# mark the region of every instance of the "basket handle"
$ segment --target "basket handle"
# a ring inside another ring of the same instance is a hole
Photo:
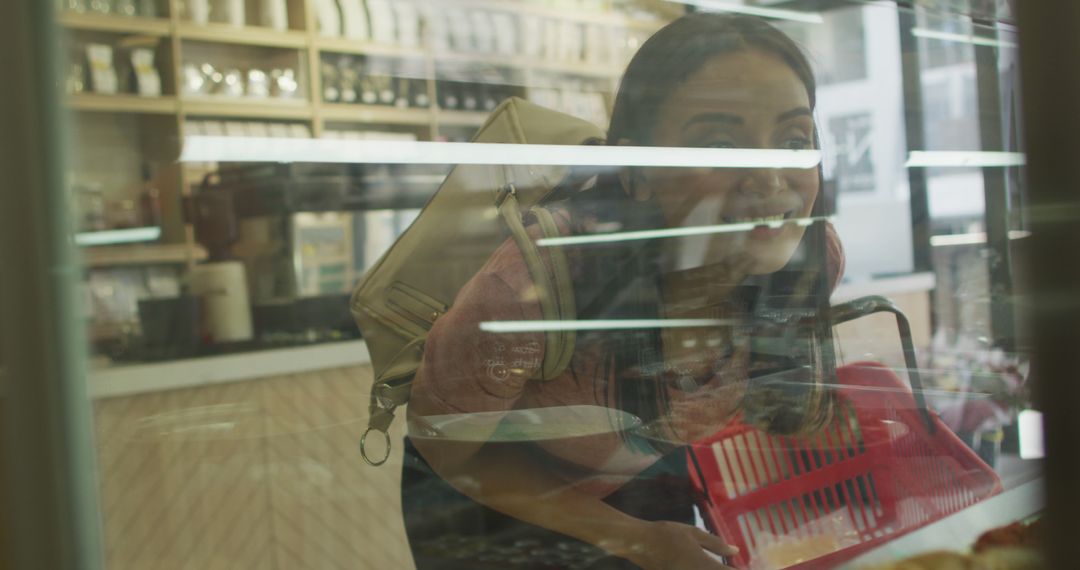
[[[863,297],[844,303],[832,306],[830,310],[833,325],[849,321],[876,313],[883,312],[892,313],[896,319],[909,379],[915,401],[926,424],[929,433],[933,434],[936,430],[935,426],[925,401],[920,373],[918,368],[910,324],[906,316],[894,302],[884,297],[875,295]]]

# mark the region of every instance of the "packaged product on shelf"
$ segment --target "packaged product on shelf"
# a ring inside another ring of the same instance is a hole
[[[137,15],[137,12],[135,0],[114,0],[113,11],[116,15],[129,17],[133,17]]]
[[[82,63],[76,62],[72,62],[69,66],[66,81],[66,93],[77,94],[86,91],[85,67]]]
[[[522,16],[521,20],[522,26],[522,53],[526,58],[533,59],[538,59],[543,56],[544,36],[545,23],[543,19],[535,15],[527,15]]]
[[[199,24],[205,24],[209,23],[210,17],[210,7],[209,0],[187,0],[187,5],[188,15],[193,22]]]
[[[611,54],[611,47],[608,41],[608,36],[603,26],[594,24],[590,24],[585,28],[584,47],[584,61],[591,65],[604,65],[614,63],[610,56]]]
[[[544,20],[543,37],[543,59],[550,61],[556,61],[560,59],[561,50],[562,28],[558,20],[550,19]]]
[[[138,15],[144,17],[151,18],[155,18],[159,16],[159,12],[157,2],[157,0],[138,0]]]
[[[260,69],[253,68],[247,71],[247,96],[255,98],[268,98],[271,92],[270,83],[270,79],[266,72]]]
[[[420,15],[416,6],[411,2],[407,2],[400,0],[396,0],[391,4],[394,12],[397,28],[397,40],[400,45],[414,47],[420,45]]]
[[[223,22],[233,26],[242,27],[246,25],[245,0],[215,0],[215,5],[212,13],[217,15],[219,19]]]
[[[367,0],[368,14],[370,19],[371,33],[371,37],[375,42],[386,43],[394,43],[397,39],[396,25],[393,11],[388,0]]]
[[[184,95],[199,95],[205,93],[207,78],[195,63],[185,63],[182,67],[182,90]]]
[[[323,101],[333,103],[340,101],[340,80],[339,67],[326,61],[322,61],[320,66],[322,93]]]
[[[364,7],[362,0],[340,0],[343,35],[351,39],[360,40],[368,40],[370,37],[370,33],[367,13]]]
[[[272,95],[281,99],[289,99],[296,98],[299,92],[299,85],[295,70],[290,68],[285,68],[281,69],[274,69],[271,71],[272,89]]]
[[[402,60],[398,66],[398,89],[396,105],[400,107],[428,107],[427,97],[427,86],[424,77],[423,65],[420,60]]]
[[[361,64],[355,62],[352,58],[343,56],[339,59],[338,66],[339,88],[341,101],[345,103],[357,103],[359,99],[360,77],[362,70]]]
[[[489,54],[494,52],[495,34],[494,26],[489,12],[485,10],[474,10],[470,12],[470,20],[472,25],[473,35],[473,47],[476,51]]]
[[[480,105],[483,110],[489,112],[493,110],[497,107],[499,100],[497,93],[497,86],[494,86],[485,84],[480,86],[480,97],[481,101]]]
[[[437,86],[437,95],[439,99],[439,107],[444,110],[459,110],[460,106],[459,86],[454,82],[445,80],[439,82]]]
[[[473,41],[474,35],[470,19],[467,13],[462,10],[452,10],[447,12],[448,24],[450,31],[453,49],[460,52],[469,52],[473,51]]]
[[[556,58],[561,61],[574,62],[580,62],[582,59],[582,29],[580,25],[574,22],[566,20],[560,22],[558,48]]]
[[[113,10],[112,0],[89,0],[89,11],[93,13],[104,15],[112,14]]]
[[[279,123],[275,122],[268,125],[269,132],[271,137],[284,138],[288,138],[290,135],[289,125],[285,123]]]
[[[88,7],[87,0],[64,0],[63,7],[65,11],[77,13],[84,13],[88,11]]]
[[[89,65],[91,84],[95,92],[105,94],[116,94],[118,90],[118,77],[113,64],[113,48],[105,44],[88,44],[86,48],[87,60]]]
[[[250,121],[246,123],[246,131],[248,136],[265,138],[270,136],[270,131],[267,123],[259,121]]]
[[[207,136],[224,136],[226,133],[225,123],[221,121],[203,121],[202,124],[203,133]]]
[[[142,226],[153,227],[160,227],[162,219],[161,216],[161,205],[160,192],[157,187],[153,182],[153,178],[151,174],[151,167],[147,164],[143,164],[142,171],[143,186],[140,195],[140,217]]]
[[[480,101],[477,84],[473,83],[463,83],[461,87],[461,107],[467,111],[477,111],[480,107]]]
[[[224,72],[222,81],[220,94],[230,97],[243,97],[245,94],[245,89],[242,72],[238,69],[229,69]]]
[[[293,138],[311,138],[311,132],[308,126],[300,123],[289,124],[289,136]]]
[[[288,13],[286,0],[262,0],[260,6],[260,24],[280,32],[288,30]]]
[[[494,31],[494,36],[495,52],[501,55],[512,56],[517,54],[517,40],[518,34],[516,18],[511,14],[503,12],[498,12],[491,15],[492,24]]]
[[[225,135],[232,137],[245,137],[249,135],[246,123],[234,121],[227,121],[224,123]]]
[[[423,3],[419,6],[424,22],[425,41],[427,45],[433,52],[438,53],[449,51],[451,45],[450,32],[447,13],[436,5],[432,3]]]
[[[150,97],[160,96],[162,92],[160,75],[154,64],[155,50],[151,48],[136,48],[131,51],[130,58],[134,75],[137,94]]]
[[[315,0],[314,6],[320,35],[331,37],[337,37],[342,35],[342,25],[341,16],[337,0]]]

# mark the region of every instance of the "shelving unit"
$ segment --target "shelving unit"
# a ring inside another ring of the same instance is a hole
[[[342,130],[371,126],[375,130],[413,130],[424,140],[438,137],[442,128],[460,131],[480,127],[487,118],[488,112],[448,111],[436,107],[437,69],[447,65],[472,65],[509,70],[526,90],[538,86],[536,80],[546,74],[578,77],[615,88],[623,65],[598,66],[569,62],[543,62],[520,56],[508,57],[495,54],[439,52],[428,47],[395,45],[322,35],[317,28],[313,0],[289,0],[290,30],[282,31],[256,26],[238,27],[220,23],[198,24],[180,18],[180,0],[164,0],[162,17],[152,18],[60,12],[57,23],[71,32],[96,39],[116,35],[118,44],[157,42],[158,65],[166,95],[158,97],[142,97],[130,94],[104,95],[86,92],[68,96],[65,103],[79,118],[111,113],[135,123],[135,149],[159,164],[171,164],[166,173],[176,181],[161,184],[164,215],[164,243],[86,248],[86,264],[93,267],[153,263],[194,263],[201,259],[191,228],[185,224],[180,213],[181,200],[199,180],[203,172],[173,163],[186,131],[187,120],[278,121],[305,124],[316,138],[329,129]],[[320,62],[333,54],[412,60],[426,72],[431,108],[407,108],[323,102]],[[255,58],[261,49],[277,58],[294,59],[303,98],[294,100],[188,96],[179,94],[183,83],[182,68],[185,58],[218,52],[233,59]],[[601,13],[562,11],[509,0],[463,0],[457,6],[625,28],[629,32],[649,32],[659,28],[662,22]],[[100,126],[105,117],[93,120]]]
[[[122,113],[156,114],[171,115],[178,113],[179,107],[177,98],[173,96],[149,97],[128,94],[106,95],[91,93],[82,93],[67,96],[67,104],[70,109],[77,111],[88,111]]]

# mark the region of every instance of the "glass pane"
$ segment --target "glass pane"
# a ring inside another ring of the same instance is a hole
[[[1040,512],[1041,424],[1028,394],[1029,345],[1012,252],[1028,235],[1015,32],[1009,11],[992,3],[803,1],[487,0],[62,0],[56,17],[64,33],[66,108],[70,115],[72,233],[81,253],[83,314],[95,360],[90,371],[107,567],[700,568],[726,561],[743,569],[890,561],[902,554],[947,547],[966,557],[979,534]],[[939,520],[956,533],[948,545],[922,527]]]

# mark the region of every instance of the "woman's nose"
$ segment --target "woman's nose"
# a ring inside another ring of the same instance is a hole
[[[748,169],[740,184],[740,190],[745,193],[761,196],[768,196],[776,193],[783,189],[784,183],[783,175],[781,170],[774,168],[760,168],[758,169]]]

